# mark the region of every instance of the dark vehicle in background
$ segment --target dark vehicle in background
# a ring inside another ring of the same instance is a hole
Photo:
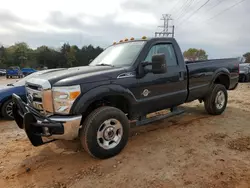
[[[5,76],[6,74],[6,70],[4,69],[0,69],[0,76]]]
[[[195,100],[203,101],[207,112],[212,115],[219,115],[223,113],[227,105],[228,95],[227,90],[237,88],[239,73],[239,59],[224,59],[190,62],[185,63],[180,47],[174,38],[156,38],[148,39],[144,37],[140,40],[128,39],[114,44],[106,49],[87,66],[77,67],[50,73],[26,80],[27,102],[22,101],[17,95],[13,94],[13,114],[19,128],[24,129],[31,143],[35,146],[43,145],[58,139],[71,140],[79,138],[83,147],[91,156],[103,159],[118,155],[127,144],[131,122],[137,126],[146,124],[162,117],[147,118],[146,114],[165,109],[170,109],[170,115],[179,114],[178,105]]]
[[[62,70],[60,69],[51,69],[47,70],[39,71],[28,76],[16,82],[10,84],[4,85],[0,85],[0,114],[6,119],[13,119],[12,108],[13,103],[12,100],[12,94],[14,93],[18,95],[23,101],[27,101],[26,100],[25,81],[28,79],[39,76],[40,75],[45,73],[54,71],[58,70]]]
[[[32,68],[22,68],[21,70],[24,76],[26,76],[33,73],[37,71],[38,70],[36,70]]]
[[[242,82],[249,82],[250,80],[250,64],[248,63],[241,63],[240,66],[240,70],[239,81]]]
[[[15,66],[11,66],[13,67],[9,67],[6,72],[6,78],[11,78],[15,77],[22,78],[23,76],[23,74],[20,68],[21,67]]]

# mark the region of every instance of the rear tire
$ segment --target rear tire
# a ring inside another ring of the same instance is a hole
[[[219,84],[215,84],[211,89],[209,95],[205,98],[204,102],[205,108],[208,113],[212,115],[219,115],[223,113],[226,108],[228,99],[228,94],[226,89],[224,85]]]
[[[13,104],[13,103],[12,99],[10,99],[5,102],[4,103],[2,106],[1,111],[2,115],[5,119],[12,120],[14,119],[12,110]]]
[[[80,131],[80,140],[83,147],[90,155],[96,158],[103,159],[109,158],[114,156],[120,153],[126,145],[128,140],[129,134],[129,122],[125,114],[120,110],[113,107],[105,106],[99,108],[95,110],[88,116],[84,122],[83,127]]]

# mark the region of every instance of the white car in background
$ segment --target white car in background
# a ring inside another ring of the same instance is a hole
[[[239,77],[239,81],[242,82],[249,82],[250,80],[250,63],[243,63],[239,64],[239,70],[240,72]]]

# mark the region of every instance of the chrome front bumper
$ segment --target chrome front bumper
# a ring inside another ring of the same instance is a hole
[[[80,127],[82,117],[81,115],[73,116],[52,116],[48,117],[44,116],[23,102],[20,97],[15,94],[12,95],[14,104],[13,105],[13,115],[17,124],[19,128],[24,129],[31,143],[35,146],[39,146],[58,139],[67,140],[73,140],[77,138]]]
[[[50,120],[57,122],[61,122],[64,128],[64,134],[62,135],[52,135],[51,138],[56,139],[73,140],[78,137],[78,134],[82,117],[82,115],[77,115],[79,116],[70,116],[64,117],[66,116],[60,117],[52,116],[51,115]]]

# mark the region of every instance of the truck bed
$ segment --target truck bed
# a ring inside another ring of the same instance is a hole
[[[231,89],[232,88],[237,84],[238,80],[238,69],[239,63],[238,58],[227,58],[223,59],[214,59],[198,61],[186,61],[186,65],[188,73],[187,75],[188,77],[188,86],[189,94],[186,102],[191,101],[203,97],[206,92],[208,92],[209,86],[212,80],[219,71],[221,71],[225,73],[225,75],[228,75],[230,79],[229,80],[229,85],[227,89]]]

